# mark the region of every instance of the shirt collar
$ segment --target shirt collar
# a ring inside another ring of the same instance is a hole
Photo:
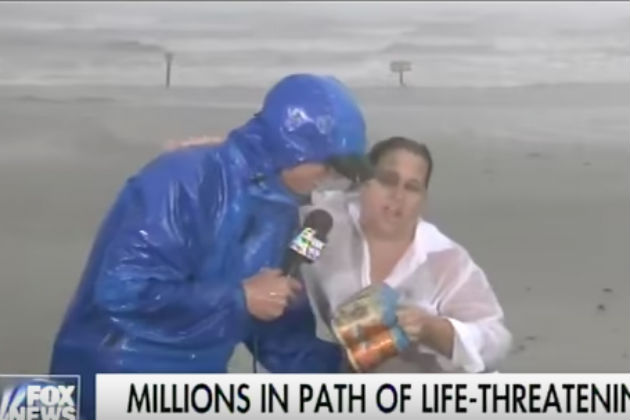
[[[443,251],[454,247],[454,243],[438,230],[436,226],[420,218],[416,226],[411,249],[403,257],[405,260],[411,251],[412,256],[411,260],[417,265],[421,264],[425,262],[429,254]],[[358,195],[350,195],[348,201],[348,212],[356,228],[361,232],[360,219],[360,205],[358,201]]]

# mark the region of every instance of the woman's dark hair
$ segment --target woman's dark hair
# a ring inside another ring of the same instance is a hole
[[[433,168],[433,162],[431,154],[427,146],[423,143],[417,142],[408,138],[399,136],[395,136],[378,142],[372,147],[368,155],[369,160],[373,166],[376,166],[383,157],[390,152],[401,149],[406,150],[421,157],[426,161],[428,166],[425,186],[428,187]]]

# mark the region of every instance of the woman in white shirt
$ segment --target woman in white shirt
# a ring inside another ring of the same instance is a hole
[[[374,145],[369,157],[375,169],[375,178],[363,184],[355,193],[329,192],[313,197],[312,205],[304,209],[304,215],[316,207],[326,210],[333,216],[334,224],[328,238],[328,245],[319,260],[302,269],[312,305],[318,317],[318,332],[322,338],[334,340],[329,322],[337,306],[363,288],[375,283],[385,283],[401,293],[402,301],[397,314],[398,322],[412,343],[405,351],[376,368],[376,372],[484,372],[496,370],[509,349],[511,337],[503,322],[503,311],[483,271],[478,267],[464,248],[443,234],[433,225],[422,218],[433,163],[428,147],[407,138],[394,137]]]

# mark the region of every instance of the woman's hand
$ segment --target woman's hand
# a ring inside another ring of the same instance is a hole
[[[415,306],[401,306],[397,312],[398,323],[412,343],[420,343],[432,348],[448,358],[452,357],[455,335],[455,331],[451,322],[446,318],[432,315],[420,308]]]
[[[426,335],[427,331],[427,325],[433,317],[421,308],[414,306],[401,306],[397,312],[398,325],[403,329],[409,340],[416,343],[421,342]]]
[[[171,140],[167,142],[166,147],[165,145],[166,150],[174,150],[187,147],[198,145],[203,145],[218,144],[225,140],[224,138],[219,136],[203,136],[199,137],[193,137],[183,140]]]

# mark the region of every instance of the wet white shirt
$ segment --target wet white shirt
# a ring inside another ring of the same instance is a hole
[[[475,263],[466,250],[443,234],[433,225],[421,219],[417,225],[413,242],[384,282],[401,293],[401,303],[417,305],[433,315],[444,317],[450,321],[455,331],[454,347],[451,358],[445,357],[427,346],[419,345],[410,348],[377,368],[375,372],[481,372],[494,371],[505,357],[511,342],[511,336],[503,322],[504,317],[502,309],[484,273]],[[315,208],[322,208],[332,215],[334,224],[328,239],[328,244],[319,260],[302,270],[311,303],[317,318],[317,330],[320,338],[334,341],[329,321],[336,307],[357,291],[371,284],[368,246],[362,235],[359,223],[360,208],[357,195],[332,192],[313,197],[313,204],[303,209],[303,216]]]

